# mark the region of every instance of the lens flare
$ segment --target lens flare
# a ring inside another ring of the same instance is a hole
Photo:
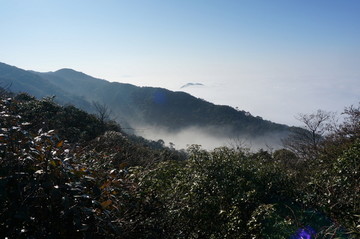
[[[313,237],[316,233],[316,232],[312,227],[308,226],[307,227],[300,229],[293,235],[289,238],[292,239],[312,239]]]

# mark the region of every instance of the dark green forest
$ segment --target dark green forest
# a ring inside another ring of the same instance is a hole
[[[98,114],[89,114],[71,105],[59,106],[52,96],[38,100],[26,93],[11,94],[2,89],[0,107],[0,236],[11,238],[247,238],[360,238],[360,106],[344,108],[345,121],[335,125],[328,124],[330,116],[322,111],[309,115],[301,115],[305,130],[295,130],[284,143],[284,149],[273,151],[260,150],[253,152],[240,146],[232,148],[222,147],[207,152],[198,145],[191,146],[185,151],[178,151],[164,146],[161,140],[157,142],[126,134],[117,123],[104,119]]]

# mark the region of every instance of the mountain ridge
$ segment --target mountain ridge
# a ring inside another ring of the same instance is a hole
[[[285,125],[276,123],[253,116],[242,110],[238,110],[226,105],[218,105],[195,97],[185,92],[179,91],[171,91],[165,88],[153,87],[141,87],[126,83],[114,82],[96,78],[69,68],[65,68],[52,72],[35,72],[27,71],[1,63],[0,68],[0,82],[12,83],[10,90],[17,92],[22,91],[27,92],[39,98],[49,95],[55,95],[60,104],[72,104],[92,113],[97,113],[92,102],[97,102],[109,108],[118,122],[129,128],[138,128],[145,125],[154,128],[165,130],[171,133],[177,133],[183,130],[195,127],[201,128],[213,137],[223,138],[258,137],[274,133],[287,135],[289,127]],[[8,80],[4,81],[4,76],[8,76]]]

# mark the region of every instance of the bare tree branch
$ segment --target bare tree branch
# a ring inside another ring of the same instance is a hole
[[[322,110],[318,110],[317,112],[310,114],[299,114],[297,119],[304,124],[303,128],[293,128],[292,132],[287,139],[283,141],[284,146],[296,154],[300,157],[306,159],[312,159],[317,157],[320,151],[320,145],[325,135],[331,131],[331,121],[335,118],[335,114],[331,112],[327,112]]]
[[[110,120],[110,116],[112,113],[108,106],[104,104],[102,104],[98,102],[93,101],[92,104],[94,106],[96,113],[96,115],[98,118],[102,123],[103,124],[108,121]]]

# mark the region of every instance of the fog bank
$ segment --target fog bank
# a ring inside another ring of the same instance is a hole
[[[276,149],[281,148],[281,138],[287,136],[283,133],[271,133],[257,137],[252,137],[243,135],[233,136],[228,136],[216,133],[219,129],[214,130],[210,127],[198,127],[192,126],[175,133],[162,128],[146,125],[148,126],[133,127],[141,130],[135,130],[136,135],[142,136],[147,139],[156,141],[160,139],[164,141],[166,146],[170,146],[170,144],[175,144],[172,146],[178,149],[185,149],[193,144],[201,145],[203,149],[211,150],[215,148],[224,146],[233,147],[250,148],[251,150],[266,149]],[[224,129],[225,133],[226,129]]]

